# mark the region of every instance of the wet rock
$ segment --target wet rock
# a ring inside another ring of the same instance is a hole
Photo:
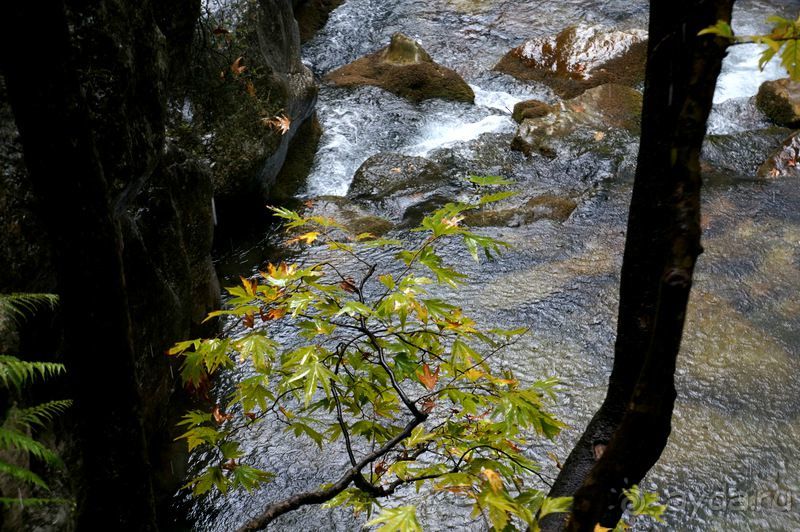
[[[219,38],[209,33],[206,37],[207,46],[197,46],[193,54],[193,76],[187,87],[187,97],[172,118],[168,132],[182,147],[211,162],[218,221],[223,231],[230,225],[242,225],[248,219],[247,214],[262,212],[264,202],[284,164],[291,144],[313,114],[318,90],[313,74],[301,61],[299,32],[292,8],[292,3],[279,0],[263,0],[247,4],[245,12],[233,12],[229,17],[241,22],[230,30],[226,52],[222,54],[218,51]],[[224,11],[218,20],[212,18],[207,21],[209,28],[228,25]]]
[[[764,178],[789,177],[800,177],[800,168],[797,167],[800,160],[800,133],[792,133],[783,143],[782,146],[769,157],[757,170],[757,176]]]
[[[352,234],[370,233],[376,236],[381,236],[396,226],[393,222],[385,218],[375,215],[350,199],[345,197],[333,196],[323,196],[313,199],[308,203],[310,207],[303,213],[307,216],[322,216],[334,219],[345,227]]]
[[[518,226],[524,224],[529,224],[539,220],[546,219],[561,222],[565,221],[570,216],[577,206],[576,200],[568,197],[562,197],[549,194],[544,194],[532,198],[523,204],[513,208],[471,211],[466,214],[465,221],[467,225],[475,227],[496,226]]]
[[[800,82],[794,82],[787,78],[764,82],[759,89],[756,99],[757,106],[765,115],[777,125],[795,128],[800,127]]]
[[[517,123],[521,123],[524,119],[531,118],[539,118],[553,112],[553,106],[539,100],[527,100],[515,104],[512,113],[512,117]]]
[[[389,153],[381,153],[368,158],[356,172],[346,197],[366,207],[371,211],[389,219],[411,223],[419,219],[421,215],[447,202],[449,197],[454,193],[453,183],[445,177],[443,169],[436,163],[425,158]],[[424,210],[412,208],[424,205]]]
[[[512,149],[528,154],[535,152],[553,158],[558,152],[558,144],[562,141],[588,143],[596,150],[615,150],[614,139],[618,136],[611,133],[620,132],[630,135],[638,135],[640,127],[640,120],[642,101],[642,94],[626,85],[608,84],[589,89],[578,97],[563,102],[551,113],[538,118],[528,118],[523,120],[511,145]]]
[[[509,74],[519,79],[539,81],[548,85],[562,98],[573,97],[592,87],[608,83],[616,83],[633,86],[643,81],[647,33],[642,30],[606,30],[600,27],[581,24],[568,27],[555,36],[534,38],[507,53],[495,66],[495,70]]]
[[[325,26],[331,12],[342,4],[345,0],[293,0],[294,14],[298,24],[301,43],[304,43],[309,40],[320,30]]]
[[[704,142],[701,157],[701,162],[704,179],[713,181],[728,182],[732,179],[751,179],[756,176],[760,166],[778,149],[792,130],[773,126],[773,127],[721,135],[707,135]]]
[[[374,85],[415,102],[433,98],[439,98],[474,103],[474,93],[467,83],[454,71],[435,63],[419,43],[400,33],[395,33],[392,38],[390,45],[374,53],[361,58],[328,74],[325,79],[336,85],[349,87],[365,85]]]

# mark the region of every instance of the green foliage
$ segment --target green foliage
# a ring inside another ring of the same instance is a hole
[[[777,16],[771,16],[766,20],[773,26],[767,35],[757,35],[737,36],[727,22],[720,20],[714,25],[700,31],[698,35],[715,35],[729,40],[733,44],[748,44],[753,43],[766,45],[759,60],[759,67],[761,71],[776,55],[792,80],[800,81],[800,15],[796,21]]]
[[[16,453],[21,453],[53,466],[62,466],[61,461],[55,453],[32,436],[35,430],[43,427],[72,405],[70,400],[58,400],[43,403],[29,407],[12,406],[2,413],[5,417],[0,427],[0,451]],[[24,361],[10,355],[0,355],[0,386],[9,392],[14,392],[18,394],[38,377],[44,380],[65,372],[63,365],[55,363]],[[53,305],[56,300],[55,296],[44,294],[13,294],[0,296],[0,311],[17,318],[24,316],[25,312],[34,311],[37,306],[42,304]],[[14,479],[19,482],[48,491],[48,486],[42,478],[28,469],[0,459],[0,474]],[[0,504],[5,505],[17,504],[28,505],[36,505],[69,502],[58,499],[38,498],[18,498],[0,497]]]
[[[463,213],[479,206],[453,202],[425,217],[408,243],[365,235],[352,235],[332,219],[304,216],[283,208],[272,209],[290,231],[291,242],[329,248],[328,260],[315,264],[270,264],[254,278],[242,278],[239,286],[229,288],[229,308],[214,313],[242,323],[245,333],[233,339],[199,339],[178,343],[169,353],[182,357],[181,377],[188,388],[204,388],[215,373],[242,364],[248,368],[223,407],[187,413],[182,423],[187,444],[211,457],[206,467],[185,486],[198,495],[215,488],[222,492],[241,487],[252,489],[272,476],[246,465],[236,435],[267,419],[294,436],[320,446],[339,444],[351,461],[331,482],[339,488],[320,488],[328,507],[345,506],[370,514],[380,499],[408,486],[452,493],[472,501],[475,514],[484,514],[496,530],[536,527],[537,515],[568,510],[568,501],[547,499],[538,482],[538,465],[524,453],[534,437],[554,438],[564,426],[547,409],[559,384],[554,378],[524,384],[510,371],[496,372],[491,361],[528,330],[483,329],[457,305],[438,298],[433,290],[438,284],[457,291],[467,278],[447,264],[440,248],[447,240],[460,240],[474,258],[493,257],[507,245],[462,226]],[[383,530],[420,530],[414,507],[384,508],[372,522]],[[292,328],[299,343],[283,347],[271,336],[279,319],[283,330]],[[471,178],[476,185],[505,185],[507,179]],[[509,196],[504,192],[483,196],[482,204]],[[379,256],[393,255],[396,261],[374,260],[376,247],[384,250]]]

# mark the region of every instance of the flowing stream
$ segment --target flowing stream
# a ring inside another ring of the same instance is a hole
[[[554,409],[569,426],[555,442],[538,442],[529,452],[548,464],[547,476],[556,475],[548,451],[564,458],[603,397],[612,361],[619,275],[635,145],[624,162],[612,165],[590,151],[559,154],[555,161],[529,160],[506,149],[516,126],[509,115],[515,102],[530,98],[557,101],[545,85],[522,82],[490,70],[501,56],[527,38],[552,34],[579,20],[612,28],[646,28],[648,3],[641,0],[511,2],[507,0],[348,0],[332,14],[327,26],[304,48],[304,60],[319,76],[385,45],[398,30],[418,40],[436,61],[459,72],[476,91],[476,105],[433,100],[415,105],[375,87],[347,89],[321,85],[318,111],[325,133],[303,196],[344,195],[356,169],[367,157],[383,151],[456,161],[468,173],[501,173],[541,192],[562,192],[578,199],[578,207],[565,223],[544,220],[521,226],[484,229],[514,246],[495,262],[477,264],[455,247],[446,254],[471,280],[459,297],[466,311],[488,325],[530,326],[533,330],[499,362],[532,379],[556,374],[566,384]],[[700,256],[677,373],[678,397],[669,445],[644,484],[670,503],[665,530],[800,530],[800,295],[800,183],[790,179],[758,180],[753,176],[712,182],[704,191],[704,254]],[[262,467],[278,472],[280,479],[257,493],[213,497],[191,505],[189,515],[197,530],[230,530],[267,502],[330,481],[345,461],[341,453],[304,446],[266,426],[245,445]],[[709,133],[735,135],[767,125],[749,101],[762,81],[783,76],[777,64],[757,72],[758,47],[741,45],[729,52],[718,85]],[[470,508],[444,495],[414,495],[412,489],[407,500],[419,506],[420,519],[429,530],[486,530],[484,521],[469,519]],[[347,512],[310,508],[284,516],[275,523],[274,530],[358,530],[365,520]],[[800,0],[739,0],[733,24],[738,33],[760,32],[767,15],[797,16]],[[326,252],[311,247],[304,259],[317,259]],[[745,157],[733,149],[729,158]],[[250,262],[241,273],[259,266]]]

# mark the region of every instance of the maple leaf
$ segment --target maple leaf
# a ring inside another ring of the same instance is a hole
[[[309,245],[315,241],[320,234],[319,232],[311,231],[313,232],[308,232],[301,235],[295,238],[289,240],[288,243],[296,243],[302,241]]]
[[[433,390],[438,382],[439,376],[439,367],[432,373],[430,368],[427,363],[423,365],[422,374],[417,374],[418,378],[423,385],[429,390]]]
[[[223,35],[231,33],[226,29],[220,26],[218,26],[218,27],[211,31],[215,35]]]
[[[251,312],[249,312],[243,316],[242,321],[243,325],[247,328],[253,328],[254,326],[254,314]]]
[[[501,476],[495,471],[491,469],[481,468],[481,473],[488,482],[491,488],[495,493],[500,492],[503,488],[503,482]]]
[[[604,527],[597,523],[594,528],[594,532],[608,532],[612,530],[611,528]]]
[[[279,319],[283,317],[287,312],[286,308],[281,307],[273,308],[268,311],[267,312],[263,318],[262,316],[262,321],[267,321]]]
[[[595,141],[599,141],[603,139],[605,137],[605,133],[601,131],[596,131],[594,134],[594,139]]]
[[[246,86],[245,84],[246,91],[248,95],[254,98],[256,97],[256,90],[255,86],[251,81],[247,81]]]
[[[422,403],[421,407],[421,411],[426,414],[427,414],[431,413],[436,404],[434,400],[431,398],[426,398]],[[437,368],[437,372],[438,374],[438,370]]]
[[[275,129],[280,132],[281,135],[285,135],[290,129],[292,122],[290,118],[283,113],[271,118],[266,117],[261,119],[262,123],[267,126]]]
[[[214,409],[212,410],[212,414],[214,419],[218,424],[222,424],[225,421],[229,420],[233,417],[231,414],[227,414],[223,413],[220,409],[220,405],[215,405]]]
[[[248,68],[242,64],[243,57],[240,56],[233,62],[230,68],[232,73],[237,76],[242,74]]]
[[[345,291],[353,293],[357,291],[357,286],[356,288],[355,281],[351,278],[347,278],[341,282],[339,286]]]
[[[454,216],[450,218],[445,218],[441,221],[443,222],[445,226],[450,227],[450,228],[457,227],[460,221],[461,222],[464,218],[463,214],[458,216]]]

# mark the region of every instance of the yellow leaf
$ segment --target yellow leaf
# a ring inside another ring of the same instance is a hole
[[[248,68],[241,64],[243,59],[240,55],[233,63],[230,68],[232,72],[236,75],[240,75]]]
[[[496,471],[486,468],[482,468],[481,473],[488,482],[491,488],[495,493],[500,492],[503,488],[503,482],[501,477]]]
[[[603,527],[598,523],[595,525],[594,532],[608,532],[612,530],[611,528]]]
[[[289,243],[294,243],[298,242],[303,241],[307,244],[311,244],[317,239],[320,234],[319,232],[311,231],[313,232],[308,232],[301,235],[295,238],[289,240]]]

